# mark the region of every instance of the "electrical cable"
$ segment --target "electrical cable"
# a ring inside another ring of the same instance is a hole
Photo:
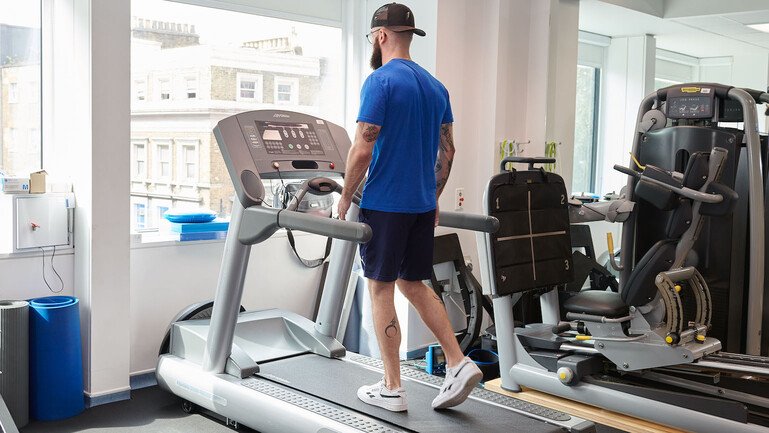
[[[55,256],[56,252],[56,248],[54,245],[53,249],[50,262],[51,262],[51,267],[54,273],[60,281],[61,286],[58,291],[53,289],[47,280],[45,274],[45,251],[43,247],[38,247],[42,253],[42,276],[45,283],[48,288],[51,292],[56,294],[62,292],[64,288],[64,283],[62,278],[55,268],[53,263]]]

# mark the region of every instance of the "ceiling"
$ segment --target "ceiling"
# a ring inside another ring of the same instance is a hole
[[[666,18],[650,10],[645,2],[646,8],[634,7],[634,1],[607,0],[611,2],[595,0],[581,0],[580,5],[580,30],[613,37],[630,36],[650,34],[655,36],[659,48],[696,57],[718,57],[762,51],[769,51],[769,34],[747,27],[747,24],[769,23],[769,1],[761,2],[764,9],[758,9],[754,6],[749,10],[741,9],[740,1],[720,2],[718,11],[690,8],[690,16],[684,16],[677,12],[676,18]],[[669,5],[659,1],[665,9],[669,9]],[[665,0],[668,4],[674,2],[683,0]],[[735,5],[729,10],[728,3]]]

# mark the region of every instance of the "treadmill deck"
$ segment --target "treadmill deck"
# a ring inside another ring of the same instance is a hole
[[[396,413],[366,404],[357,398],[356,392],[361,385],[374,383],[382,378],[382,372],[376,368],[376,364],[366,366],[358,362],[369,360],[375,363],[379,361],[364,357],[356,356],[351,357],[355,362],[327,358],[311,354],[307,354],[261,364],[259,376],[263,378],[367,415],[375,417],[404,429],[421,432],[478,431],[515,433],[564,432],[563,428],[522,415],[502,406],[508,406],[506,399],[539,409],[538,417],[549,418],[555,422],[569,421],[572,417],[563,413],[479,389],[464,403],[454,408],[438,411],[432,409],[431,402],[437,394],[437,388],[417,381],[409,374],[403,375],[403,385],[406,389],[409,408],[407,412]],[[499,398],[491,404],[479,400],[477,392],[493,394]],[[402,368],[405,372],[416,371]],[[435,377],[439,385],[442,380]]]

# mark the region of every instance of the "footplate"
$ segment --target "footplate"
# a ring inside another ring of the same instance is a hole
[[[659,273],[655,279],[655,283],[664,302],[666,310],[666,333],[665,342],[673,346],[686,343],[691,341],[704,342],[707,331],[710,327],[712,311],[712,304],[710,292],[706,282],[697,269],[693,267],[686,267]],[[694,321],[684,323],[684,311],[681,297],[681,293],[684,287],[688,287],[693,295],[696,303],[696,315]]]

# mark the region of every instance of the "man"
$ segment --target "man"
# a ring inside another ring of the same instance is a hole
[[[374,44],[371,65],[374,71],[365,82],[361,91],[361,103],[354,143],[348,155],[345,184],[338,208],[340,218],[344,220],[354,193],[369,171],[362,195],[360,221],[372,226],[373,239],[359,248],[372,302],[374,326],[385,370],[384,379],[376,384],[360,387],[358,397],[365,402],[393,411],[407,411],[406,391],[401,385],[399,353],[401,334],[394,306],[394,285],[398,287],[439,341],[447,358],[446,380],[432,406],[439,409],[455,406],[463,402],[482,377],[481,371],[469,358],[465,358],[457,342],[442,301],[422,280],[431,278],[434,228],[439,223],[437,201],[445,186],[452,166],[454,151],[452,125],[453,119],[447,90],[439,81],[410,59],[409,49],[414,34],[424,36],[426,32],[415,27],[413,14],[407,6],[394,3],[380,7],[374,14],[368,39]]]

